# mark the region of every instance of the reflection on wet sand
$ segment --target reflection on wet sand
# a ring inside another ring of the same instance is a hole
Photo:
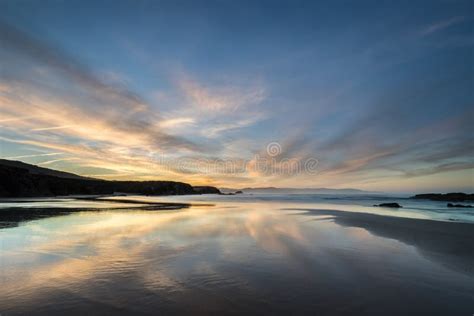
[[[446,222],[418,219],[383,216],[371,214],[357,213],[329,210],[296,209],[299,210],[306,210],[312,215],[331,215],[336,223],[345,226],[363,228],[375,235],[387,238],[395,239],[409,245],[415,246],[422,254],[451,268],[454,268],[469,274],[474,275],[474,225],[468,223]]]
[[[141,201],[128,199],[116,200],[104,198],[76,198],[72,199],[54,199],[14,201],[15,202],[5,201],[0,202],[1,207],[0,212],[0,229],[5,228],[9,228],[18,226],[22,222],[38,219],[66,215],[77,212],[92,212],[108,210],[126,210],[132,208],[135,210],[147,210],[151,211],[162,210],[178,209],[190,207],[188,203],[168,203]]]
[[[330,313],[399,314],[407,311],[407,305],[413,312],[465,312],[472,306],[474,289],[471,271],[460,273],[417,255],[402,238],[395,240],[376,237],[372,227],[377,225],[348,224],[348,219],[333,213],[288,212],[273,208],[264,203],[247,203],[243,205],[218,205],[154,211],[137,209],[80,212],[25,222],[18,227],[0,230],[2,253],[0,279],[1,312],[7,314],[98,314],[154,314],[158,311],[163,313],[200,314],[249,314]],[[445,302],[437,289],[441,284],[446,291],[457,291],[458,295]]]
[[[269,217],[272,225],[266,226],[265,216],[257,213],[247,216],[241,213],[228,214],[221,212],[210,212],[206,209],[197,208],[190,212],[160,211],[154,214],[147,211],[105,211],[93,213],[79,213],[49,220],[52,227],[44,228],[43,221],[36,221],[22,227],[32,237],[19,248],[13,247],[9,250],[8,237],[4,240],[1,296],[14,301],[12,308],[40,298],[48,288],[69,290],[87,287],[85,283],[102,278],[102,274],[124,273],[143,268],[144,265],[156,267],[186,251],[192,253],[192,245],[194,241],[223,236],[227,237],[252,236],[262,248],[282,252],[286,251],[282,236],[304,240],[296,224],[290,221],[279,221],[277,217]],[[172,278],[172,273],[155,269],[141,271],[140,280],[149,287],[172,288],[178,292],[181,286],[179,281]],[[224,255],[227,251],[224,242],[221,251]],[[87,217],[86,221],[82,222],[80,217]]]

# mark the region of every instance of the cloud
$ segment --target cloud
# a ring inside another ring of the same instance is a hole
[[[112,70],[105,71],[89,68],[60,48],[33,37],[5,23],[0,23],[0,39],[3,45],[0,57],[5,61],[0,82],[0,119],[3,141],[58,151],[73,157],[45,161],[46,165],[73,160],[72,170],[90,174],[90,169],[101,168],[101,174],[129,175],[129,179],[146,179],[169,178],[190,182],[214,181],[220,176],[215,174],[200,175],[193,171],[180,168],[170,162],[190,153],[207,156],[225,150],[225,144],[221,137],[229,132],[252,126],[266,117],[257,107],[266,97],[265,88],[260,80],[240,80],[229,79],[215,83],[199,81],[189,74],[182,72],[171,81],[178,95],[170,109],[163,108],[158,114],[159,104],[150,104],[139,94],[128,87],[130,79]]]
[[[127,173],[133,178],[134,173],[139,178],[175,177],[179,170],[161,166],[152,157],[157,153],[164,155],[175,155],[181,152],[201,152],[210,150],[206,146],[166,132],[181,124],[193,124],[193,118],[165,119],[146,103],[143,98],[126,87],[123,81],[120,87],[102,81],[93,71],[59,49],[36,39],[8,25],[1,23],[0,28],[0,39],[3,45],[0,56],[5,61],[0,82],[0,119],[3,141],[59,151],[73,156],[72,158],[43,162],[49,164],[61,161],[75,160],[76,169],[80,167],[91,168],[95,167],[106,168],[115,173]],[[33,155],[24,155],[20,158],[34,158]]]
[[[194,151],[200,151],[201,147],[186,139],[171,135],[160,129],[157,123],[160,119],[157,113],[151,109],[138,94],[123,86],[119,87],[103,82],[89,69],[62,51],[36,39],[12,27],[2,23],[0,27],[0,36],[6,52],[3,57],[8,61],[3,70],[6,75],[5,82],[0,83],[9,89],[2,89],[1,112],[12,117],[25,117],[25,126],[29,121],[32,130],[45,131],[40,125],[52,125],[56,122],[58,126],[69,126],[68,131],[76,136],[102,141],[123,141],[123,139],[139,139],[138,144],[163,150],[179,148]],[[30,74],[21,70],[25,67],[37,71],[34,82],[29,79]],[[5,124],[12,121],[7,119],[1,122]],[[79,120],[82,124],[76,125]],[[50,86],[51,81],[55,86]]]
[[[65,125],[63,126],[55,126],[51,127],[35,128],[30,130],[34,132],[41,131],[47,131],[63,129],[68,128],[74,127],[74,125]]]
[[[250,126],[256,123],[261,120],[265,116],[256,114],[250,117],[241,119],[233,119],[231,122],[212,124],[208,127],[204,127],[201,134],[209,138],[213,138],[218,137],[221,133],[243,128]]]
[[[465,20],[465,16],[456,16],[445,20],[439,21],[428,26],[424,28],[420,31],[420,35],[423,36],[427,36],[431,34],[445,29],[451,26],[461,22]]]
[[[32,158],[41,157],[52,156],[61,155],[64,153],[57,152],[55,153],[47,153],[41,154],[23,155],[6,157],[3,159],[8,159],[13,160],[17,159]]]
[[[450,91],[442,88],[461,82],[455,78],[433,84],[426,74],[409,73],[410,78],[404,78],[402,73],[410,60],[420,60],[425,51],[405,52],[414,36],[404,42],[390,35],[367,54],[344,59],[343,55],[320,59],[319,77],[296,74],[289,79],[278,76],[271,87],[257,75],[248,76],[219,73],[218,77],[206,70],[198,73],[175,72],[168,78],[161,73],[157,74],[165,84],[157,87],[141,87],[138,94],[133,88],[132,78],[114,69],[92,69],[60,48],[33,37],[9,25],[0,24],[1,58],[0,81],[0,125],[3,141],[59,152],[75,159],[67,166],[82,174],[133,179],[172,179],[195,183],[232,184],[309,185],[345,183],[350,180],[355,183],[388,176],[406,178],[438,171],[467,169],[473,153],[471,131],[468,120],[472,113],[460,113],[466,105],[453,104]],[[275,170],[284,170],[287,158],[300,162],[312,156],[319,161],[320,174],[310,175],[270,174],[253,169],[236,174],[223,174],[219,168],[203,173],[198,169],[179,167],[180,159],[198,160],[204,158],[230,159],[234,161],[252,160],[256,154],[268,161],[276,159]],[[466,20],[462,15],[424,27],[419,33],[425,37]],[[266,155],[266,143],[278,140],[283,151],[277,158]],[[381,80],[372,86],[375,73]],[[393,77],[393,81],[383,81],[381,76]],[[405,82],[399,89],[397,80]],[[272,69],[271,74],[278,74],[278,69]],[[155,96],[148,90],[159,91]],[[35,155],[19,156],[28,159]],[[381,68],[379,58],[385,60]],[[416,71],[425,71],[422,65]],[[152,64],[149,71],[156,71]],[[441,77],[436,74],[429,78]]]
[[[367,179],[383,179],[389,175],[391,179],[404,178],[411,178],[449,171],[468,170],[472,168],[472,158],[474,151],[473,138],[466,131],[470,130],[469,120],[473,113],[469,110],[461,115],[438,121],[409,130],[408,135],[390,135],[389,139],[380,126],[369,125],[363,120],[354,125],[343,133],[341,137],[336,138],[322,147],[322,174],[326,177],[355,177],[360,180]],[[331,159],[327,151],[337,153],[343,157],[342,161],[338,162]],[[382,124],[390,117],[378,116]]]
[[[231,85],[223,85],[205,86],[185,75],[181,74],[177,82],[178,85],[187,97],[192,105],[203,111],[217,112],[224,111],[228,114],[234,112],[243,107],[247,107],[258,104],[264,100],[265,96],[265,92],[264,88],[257,84],[247,85],[236,87],[235,84]]]
[[[64,158],[52,160],[47,161],[39,163],[37,164],[40,165],[48,165],[53,164],[58,162],[67,161],[76,160],[80,158],[74,157],[70,157],[68,158]]]
[[[99,95],[103,95],[117,99],[128,105],[139,109],[142,108],[144,102],[139,95],[127,89],[124,89],[109,85],[98,79],[91,70],[84,66],[57,47],[53,47],[41,41],[34,38],[10,25],[0,21],[0,35],[5,49],[9,49],[25,57],[28,57],[43,65],[56,70],[62,72],[64,76],[94,91]]]
[[[17,121],[27,120],[31,119],[38,118],[37,116],[24,116],[22,117],[12,117],[1,119],[0,118],[0,123],[12,122]]]
[[[181,118],[177,117],[179,118],[174,118],[160,121],[159,123],[160,127],[165,128],[176,128],[182,126],[195,124],[196,120],[194,118],[188,117],[183,117]]]
[[[2,72],[0,99],[0,119],[3,141],[63,152],[71,157],[46,161],[46,165],[74,160],[68,171],[91,174],[91,170],[101,169],[98,175],[110,174],[132,179],[150,180],[159,178],[180,180],[189,182],[216,181],[218,174],[201,175],[192,170],[187,170],[176,165],[177,159],[189,154],[195,154],[207,156],[226,149],[221,136],[231,131],[246,128],[265,118],[263,113],[255,107],[265,99],[265,90],[261,82],[255,81],[238,82],[233,80],[211,84],[198,81],[190,75],[181,73],[173,83],[178,94],[171,109],[158,111],[159,105],[152,105],[146,102],[144,97],[127,87],[129,79],[112,71],[90,69],[62,50],[6,24],[0,24],[0,38],[5,48],[0,55],[6,62]]]
[[[173,82],[177,91],[161,91],[154,93],[158,100],[174,104],[173,108],[162,111],[163,119],[159,126],[172,128],[181,134],[202,137],[206,140],[211,138],[215,145],[229,132],[250,127],[263,120],[267,117],[260,105],[266,98],[265,87],[260,80],[248,80],[244,82],[236,78],[220,80],[216,83],[203,83],[192,76],[182,71],[178,74],[173,76]]]
[[[443,172],[463,170],[470,170],[474,169],[474,162],[455,162],[453,163],[447,163],[441,164],[431,167],[425,168],[421,168],[411,171],[406,171],[404,176],[409,178],[422,176],[442,173]]]

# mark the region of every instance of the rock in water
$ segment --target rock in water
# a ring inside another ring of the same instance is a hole
[[[468,205],[458,204],[447,203],[447,207],[450,208],[472,208],[472,205]]]

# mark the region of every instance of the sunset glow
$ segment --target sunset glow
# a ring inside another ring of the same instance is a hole
[[[0,5],[0,151],[2,158],[14,159],[51,168],[104,179],[171,180],[228,187],[262,186],[355,188],[391,191],[427,191],[467,190],[473,186],[472,85],[473,21],[468,1],[445,7],[442,3],[405,9],[402,4],[394,3],[378,8],[364,8],[348,3],[339,9],[308,2],[304,6],[288,8],[276,6],[271,12],[252,2],[242,5],[231,2],[216,2],[211,11],[190,1],[179,8],[171,3],[146,2],[130,7],[118,4],[106,10],[103,4],[81,3],[81,10],[61,2],[51,2],[48,10],[41,10],[43,3],[31,0],[15,7],[15,1],[2,1]],[[317,172],[280,173],[284,161],[303,164],[310,158],[318,161]],[[256,159],[271,159],[279,172],[255,169]],[[281,145],[281,153],[274,158],[265,149],[273,141]],[[398,8],[388,22],[385,12],[393,6]],[[348,16],[356,13],[359,18],[345,24]],[[225,163],[233,165],[232,170],[215,166]],[[118,19],[102,19],[104,12]],[[235,165],[246,166],[236,171]]]

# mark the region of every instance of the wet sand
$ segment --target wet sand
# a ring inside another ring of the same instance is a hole
[[[105,208],[44,208],[24,209],[23,217],[3,218],[4,223],[13,223],[10,229],[0,229],[1,261],[0,313],[7,315],[101,315],[105,314],[124,315],[134,314],[225,315],[428,315],[470,315],[474,302],[473,241],[472,224],[403,218],[350,212],[294,207],[285,210],[277,203],[219,203],[197,207],[191,204],[143,202],[138,200],[110,207],[115,202],[103,201]],[[17,209],[5,213],[22,213]],[[39,213],[45,217],[34,220]]]
[[[87,197],[82,198],[75,198],[72,200],[83,201],[87,201],[99,203],[110,203],[113,205],[104,208],[82,207],[71,208],[57,207],[13,207],[0,209],[0,228],[10,228],[18,226],[22,222],[45,218],[72,214],[70,213],[83,212],[95,212],[111,210],[139,210],[150,211],[169,210],[187,208],[192,205],[188,203],[161,203],[145,201],[129,200],[125,199],[117,200],[107,198]],[[36,203],[40,204],[46,202],[40,199],[39,200],[15,201],[15,203]],[[8,200],[3,200],[3,202],[11,202]],[[55,201],[53,200],[48,200],[48,202]],[[2,201],[0,201],[1,206]],[[118,206],[113,206],[115,204]]]
[[[441,262],[448,266],[470,274],[474,274],[474,225],[469,223],[447,222],[430,220],[395,217],[371,214],[329,210],[322,210],[298,208],[290,210],[300,210],[307,211],[309,215],[329,215],[337,224],[348,227],[357,227],[365,229],[377,236],[393,239],[397,240],[406,244],[414,246],[424,255]]]

